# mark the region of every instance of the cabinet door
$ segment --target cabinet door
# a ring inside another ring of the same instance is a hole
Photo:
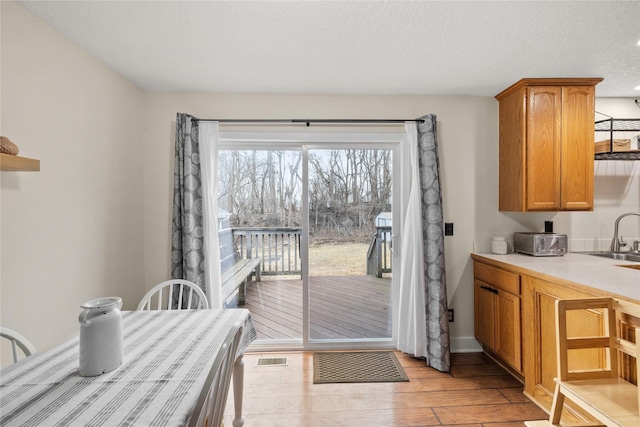
[[[500,99],[499,106],[499,211],[526,211],[526,184],[525,180],[526,164],[526,128],[525,124],[526,114],[526,91],[523,87],[504,98]]]
[[[495,352],[507,363],[517,370],[522,372],[521,357],[521,335],[520,298],[507,292],[499,291],[495,296],[496,331],[495,340]]]
[[[495,315],[494,294],[488,284],[478,280],[474,280],[474,332],[475,338],[486,346],[491,349],[495,349]]]
[[[527,117],[526,124],[527,128],[526,163],[526,192],[527,210],[560,210],[560,168],[561,154],[560,150],[562,94],[562,87],[556,86],[534,86],[527,89]]]
[[[562,122],[561,145],[561,210],[593,210],[594,151],[594,95],[595,89],[591,86],[569,86],[562,88]]]
[[[588,297],[593,296],[577,290],[537,278],[522,275],[523,291],[523,345],[525,392],[541,406],[549,411],[555,386],[554,378],[558,375],[557,368],[555,316],[555,301],[559,299]],[[570,336],[581,335],[600,335],[604,324],[603,314],[593,311],[579,311],[571,314],[568,330]],[[606,360],[602,353],[589,350],[573,350],[569,361],[571,369],[580,369],[585,367],[604,366]]]

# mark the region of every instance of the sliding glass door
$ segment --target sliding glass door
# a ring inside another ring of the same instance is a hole
[[[385,342],[391,345],[393,336],[392,284],[393,278],[393,160],[396,144],[358,144],[359,148],[345,148],[345,143],[303,142],[286,144],[266,141],[259,144],[223,144],[218,153],[218,223],[220,232],[231,236],[236,257],[260,259],[261,280],[254,277],[246,284],[246,295],[230,295],[226,300],[226,307],[249,308],[258,333],[257,345],[284,348],[338,348],[378,346]]]

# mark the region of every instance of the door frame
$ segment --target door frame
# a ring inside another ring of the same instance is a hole
[[[392,314],[392,338],[310,341],[309,303],[309,270],[308,247],[309,241],[308,152],[312,149],[392,149],[392,179],[394,183],[392,193],[392,244],[395,249],[392,253],[392,265],[400,265],[399,237],[402,230],[403,215],[407,190],[406,172],[402,172],[406,159],[408,139],[405,131],[397,132],[397,124],[393,132],[386,126],[384,132],[331,132],[324,128],[317,131],[311,129],[307,132],[267,131],[221,131],[217,150],[283,150],[302,151],[302,168],[303,190],[302,210],[303,232],[301,238],[301,264],[303,272],[303,340],[274,340],[270,342],[255,342],[251,345],[255,351],[266,350],[329,350],[352,349],[382,349],[397,348],[397,335],[395,327],[397,320],[397,306],[400,274],[392,274],[391,310]]]

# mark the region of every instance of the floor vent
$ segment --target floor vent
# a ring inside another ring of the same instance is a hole
[[[287,366],[287,358],[259,358],[257,362],[257,366]]]

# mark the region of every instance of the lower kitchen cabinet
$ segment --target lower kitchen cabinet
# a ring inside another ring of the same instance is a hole
[[[524,392],[545,409],[550,410],[555,386],[554,378],[558,376],[556,357],[556,328],[555,301],[561,299],[593,297],[597,295],[587,293],[553,282],[523,274],[522,278],[523,298],[523,322],[526,326],[523,335],[523,356],[526,361],[524,368],[525,383]],[[584,310],[568,313],[567,328],[569,336],[595,336],[602,335],[605,321],[603,313],[593,310]],[[570,370],[600,366],[605,367],[607,362],[604,353],[591,350],[572,350],[569,359]],[[586,413],[573,420],[578,421],[586,418]],[[569,413],[565,417],[577,415]]]
[[[522,373],[521,322],[520,275],[481,263],[475,262],[474,267],[474,331],[476,339],[481,342],[486,350],[494,354],[519,373]]]
[[[556,327],[555,302],[562,299],[613,296],[610,292],[595,288],[509,263],[506,257],[499,260],[472,253],[474,264],[474,281],[475,337],[483,346],[486,352],[512,368],[524,383],[524,393],[543,409],[550,411],[555,387],[554,378],[558,375],[556,357]],[[568,313],[567,328],[569,336],[600,336],[605,328],[605,315],[599,310],[582,310]],[[571,351],[568,362],[570,370],[592,369],[605,366],[608,362],[602,350],[575,349]],[[569,400],[563,411],[563,423],[582,423],[594,421],[590,416],[577,408]],[[634,339],[635,327],[640,327],[640,318],[626,316],[618,319],[618,327],[626,337]],[[622,357],[620,369],[623,378],[636,384],[639,376],[634,367],[634,361]],[[637,304],[637,300],[622,298]]]

